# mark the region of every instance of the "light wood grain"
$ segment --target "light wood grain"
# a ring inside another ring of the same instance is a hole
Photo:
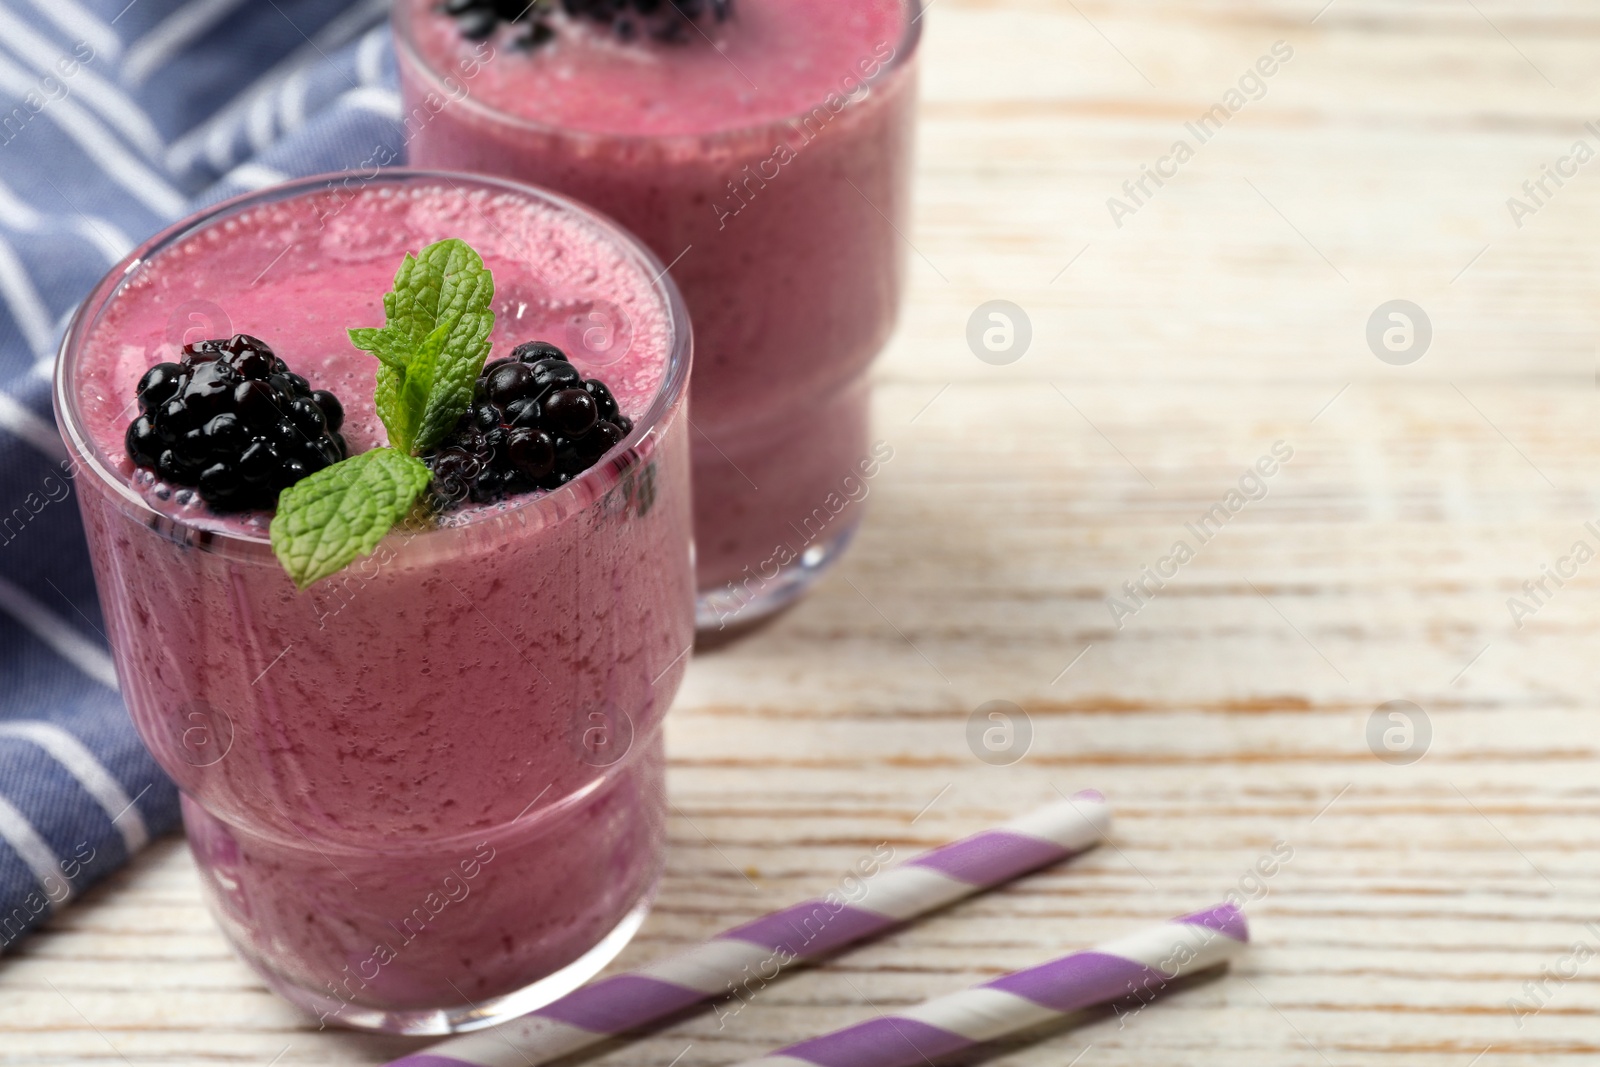
[[[1003,1064],[1099,1067],[1142,1064],[1443,1067],[1595,1063],[1600,1054],[1600,959],[1519,1027],[1506,1005],[1600,919],[1598,562],[1518,630],[1505,602],[1599,518],[1595,289],[1600,277],[1600,162],[1589,166],[1519,230],[1504,202],[1600,117],[1600,13],[1580,0],[1336,0],[1313,22],[1323,0],[935,0],[928,21],[913,289],[902,330],[880,368],[879,433],[897,452],[873,487],[871,520],[848,561],[800,608],[742,643],[696,658],[671,720],[672,853],[659,905],[620,965],[633,965],[831,884],[872,843],[928,847],[1087,784],[1106,790],[1119,811],[1115,845],[773,986],[726,1026],[698,1018],[601,1057],[599,1064],[724,1064],[1220,898],[1279,840],[1295,855],[1249,908],[1259,942],[1234,973],[1174,996],[1127,1023],[1102,1014],[1001,1053]],[[168,840],[0,963],[0,1064],[378,1064],[410,1044],[310,1029],[234,960],[202,911],[187,850]],[[1104,203],[1280,38],[1296,57],[1149,205],[1116,229]],[[1118,630],[1104,598],[1155,560],[1278,439],[1295,458],[1153,603]],[[1427,308],[1437,332],[1428,357],[1402,369],[1375,360],[1362,336],[1373,308],[1402,296]],[[1026,760],[1005,769],[981,765],[965,745],[967,715],[991,698],[1023,705],[1037,735]],[[967,315],[993,297],[1026,307],[1037,339],[1020,363],[991,368],[965,349]],[[1430,713],[1435,740],[1420,764],[1389,767],[1369,752],[1363,730],[1376,705],[1412,699]]]

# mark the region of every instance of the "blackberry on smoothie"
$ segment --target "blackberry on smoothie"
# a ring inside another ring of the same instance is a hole
[[[145,742],[182,789],[186,826],[212,911],[236,949],[276,989],[329,1024],[433,1034],[483,1024],[546,1004],[600,969],[638,928],[663,861],[665,808],[661,727],[693,635],[688,431],[683,395],[691,353],[685,313],[659,263],[616,227],[568,201],[498,180],[397,171],[355,186],[313,178],[221,205],[152,240],[99,285],[70,329],[57,370],[57,401],[124,697]],[[627,309],[633,340],[626,357],[598,367],[562,345],[568,324],[598,303]],[[169,329],[201,303],[217,321],[194,337]]]
[[[754,621],[798,597],[847,545],[888,448],[869,441],[869,366],[892,332],[903,289],[913,120],[920,4],[915,0],[687,0],[653,2],[398,0],[395,15],[410,156],[415,163],[511,176],[561,190],[600,209],[634,231],[672,268],[694,319],[697,343],[692,442],[700,626],[711,629]],[[603,339],[618,318],[600,308],[591,323]]]

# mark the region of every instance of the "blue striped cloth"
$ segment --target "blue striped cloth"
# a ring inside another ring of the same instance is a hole
[[[404,148],[385,0],[0,0],[0,953],[76,895],[123,864],[152,837],[177,825],[177,795],[136,737],[118,694],[72,488],[59,467],[65,457],[51,414],[50,381],[58,341],[78,301],[135,244],[198,206],[291,177],[358,166],[382,151],[396,155]]]

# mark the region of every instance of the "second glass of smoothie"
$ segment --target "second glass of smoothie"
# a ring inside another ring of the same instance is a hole
[[[92,293],[68,333],[57,372],[57,411],[69,452],[122,691],[141,736],[182,791],[186,826],[211,909],[236,949],[281,993],[328,1024],[417,1034],[470,1028],[531,1010],[563,995],[598,971],[638,929],[663,864],[666,808],[661,728],[693,637],[688,425],[684,405],[691,345],[685,313],[659,262],[616,227],[568,201],[497,179],[396,172],[303,181],[230,202],[181,224],[138,250]],[[345,329],[384,323],[383,298],[404,256],[447,237],[467,241],[495,276],[493,360],[525,342],[557,338],[598,304],[624,308],[634,328],[630,352],[602,368],[571,352],[577,370],[605,377],[630,431],[595,465],[556,490],[468,504],[394,531],[373,554],[299,593],[267,543],[269,512],[216,513],[196,494],[131,463],[125,440],[141,375],[180,356],[184,343],[238,333],[262,339],[314,388],[338,394],[350,454],[384,443],[372,398],[376,359],[353,348]]]
[[[696,333],[692,444],[700,627],[704,632],[753,622],[792,601],[842,552],[862,519],[862,504],[891,449],[870,439],[868,367],[893,330],[904,282],[920,4],[914,0],[741,0],[733,4],[693,4],[703,14],[692,21],[660,4],[655,22],[622,14],[604,23],[555,11],[537,24],[472,15],[452,19],[435,0],[397,0],[395,13],[409,152],[414,163],[506,175],[557,189],[599,208],[640,236],[670,268],[688,303]],[[613,309],[597,308],[583,332],[596,347],[626,347],[629,326]]]

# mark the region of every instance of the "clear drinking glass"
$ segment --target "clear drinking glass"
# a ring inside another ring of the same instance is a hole
[[[396,0],[394,16],[410,158],[414,164],[504,175],[560,190],[605,212],[636,234],[670,266],[693,317],[696,336],[692,447],[700,629],[707,631],[750,623],[794,601],[839,556],[860,524],[871,481],[892,451],[871,442],[869,366],[892,333],[904,290],[921,0],[898,2],[893,35],[840,59],[814,104],[752,125],[708,111],[703,101],[646,95],[639,106],[656,109],[672,132],[612,134],[538,116],[538,102],[558,78],[582,77],[578,59],[545,61],[509,44],[512,28],[478,44],[460,42],[434,0]],[[732,20],[703,30],[720,38],[762,32],[765,15],[781,6],[848,9],[840,0],[739,0]],[[780,64],[740,59],[736,76],[759,88],[782,77]],[[638,62],[688,62],[705,43],[687,32],[687,44],[655,48]],[[609,76],[628,77],[616,51],[598,50]],[[614,109],[632,86],[620,86],[596,107]],[[683,132],[692,110],[705,129]]]
[[[502,180],[418,172],[307,179],[231,201],[186,220],[137,249],[88,297],[68,331],[56,372],[56,400],[124,697],[144,741],[182,790],[186,827],[212,912],[235,948],[281,994],[332,1024],[416,1034],[468,1029],[537,1008],[577,987],[617,954],[641,923],[664,860],[663,716],[680,682],[694,624],[686,385],[692,349],[687,315],[659,261],[613,224],[560,197]],[[655,385],[633,396],[635,428],[620,448],[564,488],[397,529],[372,556],[299,594],[271,552],[262,517],[225,518],[135,472],[121,445],[140,368],[175,358],[182,342],[235,331],[261,336],[314,385],[342,391],[351,441],[376,424],[353,398],[371,389],[371,358],[348,347],[344,327],[382,323],[381,295],[404,253],[451,235],[469,239],[497,274],[495,357],[606,300],[632,313],[631,353],[569,351],[581,371]]]

